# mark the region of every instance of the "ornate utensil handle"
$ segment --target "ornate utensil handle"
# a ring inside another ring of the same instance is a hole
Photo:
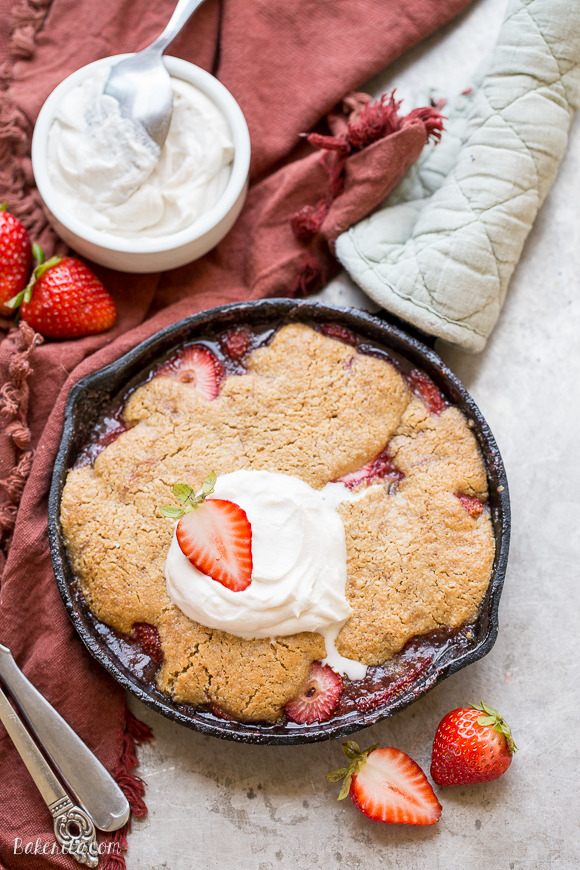
[[[84,810],[72,804],[71,800],[66,795],[48,806],[54,818],[54,827],[55,837],[65,854],[69,854],[79,862],[95,868],[98,864],[98,855],[95,828],[90,818]]]
[[[0,718],[41,794],[53,817],[55,835],[60,847],[78,861],[91,867],[97,867],[99,858],[95,828],[93,822],[83,809],[74,806],[18,715],[0,688]]]

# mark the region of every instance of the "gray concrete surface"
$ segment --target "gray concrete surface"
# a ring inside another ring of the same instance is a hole
[[[438,721],[451,708],[482,699],[497,707],[511,724],[520,751],[503,779],[484,785],[439,790],[444,815],[434,828],[416,829],[370,822],[347,801],[336,803],[337,786],[327,783],[325,773],[342,764],[341,740],[299,747],[240,746],[180,728],[131,699],[131,710],[155,729],[156,741],[140,749],[140,774],[147,783],[148,817],[135,823],[129,839],[128,870],[375,870],[465,870],[473,865],[498,870],[573,870],[580,865],[577,719],[579,714],[578,617],[580,581],[579,345],[580,313],[580,125],[577,117],[560,174],[538,218],[512,282],[501,319],[486,350],[475,357],[443,344],[436,348],[473,395],[496,436],[507,467],[513,510],[511,555],[501,604],[499,637],[488,657],[456,674],[399,715],[358,734],[360,743],[400,746],[428,771],[432,738]],[[401,96],[427,84],[459,91],[488,45],[494,41],[505,7],[505,0],[481,0],[458,22],[398,63],[376,87],[398,87]],[[326,291],[323,298],[341,304],[367,305],[365,298],[343,276]]]

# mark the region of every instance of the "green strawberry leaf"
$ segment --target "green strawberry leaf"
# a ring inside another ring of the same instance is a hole
[[[342,745],[343,751],[346,757],[352,759],[358,758],[361,753],[360,747],[356,741],[352,740],[351,741],[347,741]]]
[[[213,492],[217,477],[216,473],[212,470],[204,482],[201,491],[204,496],[212,492]]]
[[[30,286],[32,287],[33,283],[37,280],[47,271],[60,263],[63,258],[62,256],[56,255],[45,261],[44,258],[44,254],[42,251],[42,257],[33,271],[33,278],[31,281]]]
[[[183,504],[187,502],[194,493],[192,487],[182,483],[178,483],[173,486],[172,490],[176,500]]]
[[[37,265],[42,265],[45,261],[45,256],[44,251],[42,248],[37,242],[33,242],[32,247],[32,251],[34,258],[36,261]]]
[[[481,725],[490,725],[494,726],[497,722],[496,717],[492,716],[482,716],[477,718],[477,723]]]
[[[331,772],[326,775],[327,780],[331,782],[336,782],[341,780],[345,777],[348,772],[349,768],[347,766],[342,768],[338,768]]]
[[[348,767],[339,768],[326,775],[330,782],[335,782],[343,779],[344,781],[338,796],[337,800],[342,800],[347,797],[350,791],[352,776],[356,774],[365,764],[369,754],[377,748],[378,744],[376,744],[363,751],[355,740],[343,742],[342,747],[345,756],[352,760]]]
[[[160,513],[164,516],[168,518],[179,518],[187,512],[182,508],[171,505],[164,505],[159,508]]]
[[[338,800],[343,800],[349,795],[352,776],[352,774],[348,774],[345,778],[337,799]]]
[[[4,303],[5,306],[13,310],[18,309],[24,300],[26,287],[16,295]]]
[[[491,727],[505,737],[509,751],[513,754],[518,749],[513,739],[509,725],[507,723],[495,709],[481,701],[479,705],[470,705],[473,709],[484,712],[486,715],[478,717],[477,721],[478,725]]]
[[[212,471],[205,480],[199,493],[197,495],[193,488],[186,484],[182,483],[177,483],[173,485],[172,490],[173,494],[176,499],[183,507],[168,505],[163,506],[159,509],[162,515],[169,518],[180,518],[184,514],[191,511],[204,502],[208,494],[213,492],[217,477],[216,473]]]

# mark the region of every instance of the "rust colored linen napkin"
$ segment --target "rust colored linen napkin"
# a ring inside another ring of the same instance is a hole
[[[109,333],[72,341],[44,342],[25,324],[0,323],[0,535],[1,539],[0,640],[11,648],[20,667],[94,751],[125,789],[136,815],[145,812],[143,783],[131,772],[136,764],[135,743],[152,735],[128,714],[122,689],[91,658],[75,635],[59,597],[52,572],[47,537],[47,495],[61,431],[64,404],[71,385],[84,375],[108,363],[162,327],[192,313],[224,303],[263,297],[300,295],[321,287],[339,268],[330,248],[336,235],[376,207],[417,158],[429,136],[437,137],[441,121],[431,109],[402,116],[390,95],[372,106],[363,95],[348,96],[396,57],[459,13],[470,1],[394,0],[291,0],[275,10],[269,0],[207,0],[173,44],[169,52],[211,70],[234,95],[247,117],[252,143],[251,184],[247,202],[235,227],[216,249],[197,262],[161,275],[128,275],[101,268],[95,269],[118,304],[118,321]],[[153,4],[135,0],[0,0],[0,195],[49,255],[64,248],[47,223],[31,172],[30,141],[35,118],[48,93],[68,74],[99,57],[141,49],[161,31],[174,5],[173,0]],[[50,816],[4,730],[0,727],[0,866],[9,870],[77,867],[71,857],[54,851]],[[101,837],[101,867],[123,869],[126,830]],[[300,134],[317,131],[305,140]]]

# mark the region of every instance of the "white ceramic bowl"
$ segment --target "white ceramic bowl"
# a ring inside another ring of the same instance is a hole
[[[76,71],[59,84],[49,96],[41,109],[35,126],[32,143],[32,164],[37,187],[49,213],[50,220],[59,236],[78,253],[97,263],[122,271],[143,273],[167,270],[181,266],[202,256],[218,244],[232,227],[242,208],[247,192],[250,157],[250,140],[247,125],[241,109],[229,91],[212,75],[188,62],[174,57],[163,57],[170,75],[193,85],[205,93],[220,109],[230,126],[234,147],[234,157],[231,174],[226,189],[216,204],[185,229],[163,236],[147,237],[146,233],[135,238],[125,238],[90,227],[72,214],[50,181],[47,165],[47,143],[49,131],[60,103],[66,93],[99,70],[128,55],[119,55],[98,60]]]

